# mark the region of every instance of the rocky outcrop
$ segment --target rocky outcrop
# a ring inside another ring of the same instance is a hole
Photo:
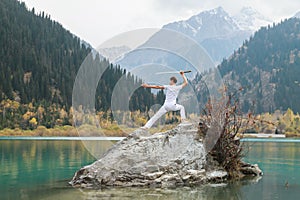
[[[257,164],[251,165],[253,164],[246,163],[242,163],[240,169],[240,173],[244,174],[242,175],[258,176],[262,176],[263,174],[262,170],[259,168]]]
[[[73,178],[70,182],[71,186],[88,187],[121,186],[123,187],[134,186],[171,187],[186,185],[187,186],[201,184],[209,182],[221,182],[227,179],[228,173],[215,162],[208,161],[204,146],[195,125],[180,125],[169,131],[152,135],[143,130],[138,130],[134,132],[129,136],[116,144],[103,155],[99,160],[88,166],[82,168],[76,172]],[[251,175],[251,164],[244,171]]]

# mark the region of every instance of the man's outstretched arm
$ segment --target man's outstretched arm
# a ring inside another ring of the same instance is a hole
[[[184,71],[180,71],[180,73],[184,81],[182,85],[181,84],[182,88],[183,88],[187,86],[188,84],[188,82],[186,76],[185,77]]]
[[[141,85],[142,87],[146,88],[159,89],[165,89],[164,86],[154,85],[152,85],[146,84],[145,83]]]

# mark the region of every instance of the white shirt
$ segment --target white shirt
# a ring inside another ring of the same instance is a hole
[[[182,85],[164,85],[164,87],[166,91],[166,95],[165,104],[170,104],[168,103],[176,104],[176,100],[178,96],[179,92],[182,88]]]

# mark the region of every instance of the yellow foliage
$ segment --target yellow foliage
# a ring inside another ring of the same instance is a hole
[[[35,126],[36,124],[37,126],[37,121],[35,117],[34,117],[28,122],[31,124]]]
[[[60,118],[63,119],[68,116],[68,113],[62,108],[60,111]]]
[[[20,104],[20,103],[16,101],[12,101],[11,106],[14,110],[17,110],[19,108]]]
[[[57,119],[56,122],[57,125],[62,125],[63,120],[61,119]]]
[[[147,119],[141,116],[139,118],[138,116],[135,120],[136,124],[139,126],[143,126],[145,123],[146,125]]]
[[[287,127],[291,126],[293,122],[295,117],[293,111],[290,109],[289,108],[280,120],[281,123],[286,125],[286,127]]]
[[[23,115],[23,119],[26,121],[29,120],[33,115],[34,117],[34,113],[29,111],[28,111]]]
[[[32,110],[34,108],[32,103],[31,102],[28,104],[28,108]]]

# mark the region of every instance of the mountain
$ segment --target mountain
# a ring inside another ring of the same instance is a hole
[[[0,0],[0,21],[1,27],[0,32],[0,42],[1,46],[0,57],[0,64],[1,88],[0,86],[1,99],[17,99],[22,103],[28,103],[35,99],[35,101],[44,99],[50,102],[63,103],[69,107],[71,103],[71,98],[72,84],[70,84],[74,79],[75,74],[84,58],[90,53],[91,49],[85,45],[81,45],[81,40],[66,30],[58,23],[52,20],[43,12],[36,15],[35,9],[27,10],[25,3],[21,3],[15,0]]]
[[[29,11],[24,2],[20,2],[16,0],[1,0],[0,3],[0,113],[0,129],[8,127],[13,128],[19,127],[25,129],[31,127],[29,122],[32,118],[34,125],[37,120],[37,125],[42,125],[48,127],[53,127],[62,121],[66,124],[70,124],[73,120],[69,112],[72,104],[72,96],[73,86],[76,74],[84,60],[87,60],[100,68],[106,68],[103,77],[99,82],[96,94],[96,109],[105,112],[110,109],[111,99],[111,95],[115,85],[123,75],[130,85],[140,84],[141,82],[121,68],[110,64],[107,60],[101,58],[99,54],[95,52],[91,46],[67,30],[59,23],[50,19],[44,12],[36,13],[34,8]],[[137,93],[133,95],[134,99],[130,104],[130,109],[134,110],[138,109],[145,110],[147,106],[150,107],[153,97],[150,91],[141,89]],[[149,103],[139,102],[141,98],[145,99],[149,99]],[[92,88],[86,88],[89,92]]]
[[[233,18],[242,30],[256,31],[263,27],[273,23],[274,22],[270,19],[266,17],[254,9],[250,7],[243,7],[238,14],[234,15]]]
[[[213,38],[230,36],[241,30],[233,19],[221,6],[217,8],[212,10],[202,12],[186,20],[171,23],[163,26],[163,28],[174,30],[182,33],[191,37],[197,41],[200,42],[206,39]]]
[[[175,22],[162,26],[165,28],[177,31],[187,35],[193,39],[195,39],[198,43],[204,47],[213,60],[217,63],[221,62],[223,58],[227,58],[231,53],[241,45],[243,41],[249,38],[249,36],[263,26],[267,26],[267,25],[272,23],[272,20],[265,17],[257,11],[250,7],[246,7],[242,8],[240,12],[233,17],[225,11],[222,7],[220,7],[207,11],[202,12],[197,15],[193,16],[187,20],[183,21]]]
[[[121,45],[123,46],[118,46],[107,48],[102,48],[98,49],[98,52],[103,56],[106,58],[109,58],[109,60],[114,60],[119,58],[119,56],[124,54],[125,53],[130,51],[132,49],[125,45]]]
[[[185,45],[184,43],[180,44],[175,41],[177,36],[173,36],[172,33],[166,34],[167,30],[172,31],[176,34],[182,34],[186,37],[191,38],[188,40],[193,40],[205,50],[207,55],[210,57],[215,64],[219,63],[225,58],[229,57],[235,49],[236,49],[258,29],[259,29],[261,25],[266,25],[270,22],[256,11],[250,8],[243,8],[238,15],[233,17],[225,11],[222,7],[219,7],[214,9],[202,12],[189,18],[190,19],[175,22],[164,25],[161,30],[156,33],[147,41],[138,48],[138,51],[132,51],[124,55],[118,63],[123,67],[130,70],[131,69],[149,62],[159,64],[165,66],[177,66],[178,69],[183,66],[190,66],[191,64],[176,56],[171,53],[163,52],[156,50],[149,50],[149,47],[158,46],[161,44],[166,44],[164,50],[170,47],[172,48],[167,50],[174,50],[175,48],[166,43],[169,42],[178,45]],[[187,49],[183,51],[189,51]],[[172,36],[174,40],[172,41]]]
[[[300,104],[298,103],[300,98],[300,35],[300,19],[292,18],[275,25],[262,28],[258,31],[237,50],[233,53],[231,57],[223,61],[218,67],[224,81],[228,86],[229,91],[235,91],[242,87],[244,89],[240,95],[240,101],[244,111],[254,110],[259,113],[264,112],[272,112],[277,109],[282,110],[286,110],[290,108],[296,112],[300,112]],[[203,84],[201,84],[202,76],[199,76],[195,83],[195,90],[198,91],[198,95],[201,96],[201,91],[204,91]]]
[[[234,20],[221,6],[217,8],[212,10],[202,12],[197,15],[193,16],[187,20],[183,21],[176,22],[165,25],[163,28],[174,30],[182,33],[187,35],[198,42],[206,50],[213,60],[214,62],[218,63],[224,58],[230,55],[234,49],[236,49],[244,40],[250,36],[252,32],[247,30],[241,30],[237,23]]]
[[[298,12],[294,15],[294,17],[299,18],[300,18],[300,11]]]

